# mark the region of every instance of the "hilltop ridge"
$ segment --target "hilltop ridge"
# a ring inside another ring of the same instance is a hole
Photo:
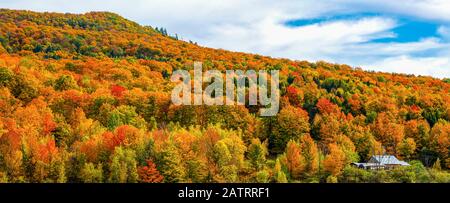
[[[91,12],[84,14],[41,13],[37,12],[0,9],[0,181],[23,182],[337,182],[450,182],[450,175],[444,171],[450,168],[450,84],[437,78],[366,71],[343,64],[335,64],[322,61],[317,62],[297,61],[203,47],[168,36],[148,26],[142,26],[110,12]],[[256,108],[249,106],[176,106],[171,101],[171,91],[175,85],[169,80],[173,71],[181,69],[192,71],[196,61],[203,62],[203,69],[276,70],[280,70],[280,111],[275,117],[259,117]],[[409,162],[412,166],[387,172],[369,171],[350,167],[351,162],[366,161],[371,155],[387,153]]]

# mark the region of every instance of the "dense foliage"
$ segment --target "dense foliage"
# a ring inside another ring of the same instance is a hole
[[[315,63],[277,59],[256,55],[205,48],[167,36],[167,30],[141,26],[112,13],[93,12],[82,15],[0,10],[0,182],[328,182],[450,182],[450,132],[450,84],[439,79],[406,75],[369,72],[343,65],[320,62]],[[193,70],[193,61],[202,61],[205,69],[280,70],[281,106],[279,114],[274,117],[258,117],[256,108],[249,106],[174,106],[170,100],[170,92],[175,85],[168,80],[173,70],[182,69]],[[410,162],[411,166],[388,171],[368,171],[348,166],[351,162],[366,161],[372,154],[389,153]]]

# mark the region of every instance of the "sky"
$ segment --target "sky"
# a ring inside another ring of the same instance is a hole
[[[439,78],[450,78],[450,0],[404,0],[400,1],[384,0],[186,0],[77,0],[75,4],[73,0],[0,0],[0,8],[19,9],[42,11],[81,13],[92,11],[108,11],[116,13],[141,24],[166,28],[170,34],[177,34],[187,41],[192,40],[203,46],[258,54],[281,58],[287,58],[295,60],[307,60],[313,62],[322,60],[334,63],[341,63],[369,70],[431,76]]]

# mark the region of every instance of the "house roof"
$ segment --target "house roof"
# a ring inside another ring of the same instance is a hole
[[[377,163],[361,163],[353,162],[352,164],[357,166],[360,167],[373,167],[384,166]]]
[[[407,162],[398,160],[395,156],[389,155],[375,155],[371,157],[373,158],[372,159],[376,161],[381,164],[386,165],[396,165],[409,166],[409,164]]]

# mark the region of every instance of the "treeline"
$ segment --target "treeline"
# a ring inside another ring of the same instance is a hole
[[[450,84],[438,79],[397,74],[367,72],[347,66],[322,62],[313,63],[287,60],[199,47],[194,44],[175,40],[150,27],[143,27],[111,13],[90,13],[82,15],[31,12],[25,11],[0,10],[0,180],[4,182],[450,182]],[[174,85],[169,79],[172,71],[179,69],[193,70],[193,61],[202,61],[205,69],[280,70],[281,106],[279,114],[274,117],[257,117],[258,108],[251,106],[174,106],[170,100],[170,93]],[[384,153],[391,154],[409,162],[411,166],[388,171],[367,171],[351,167],[349,163],[366,161],[371,155]]]

